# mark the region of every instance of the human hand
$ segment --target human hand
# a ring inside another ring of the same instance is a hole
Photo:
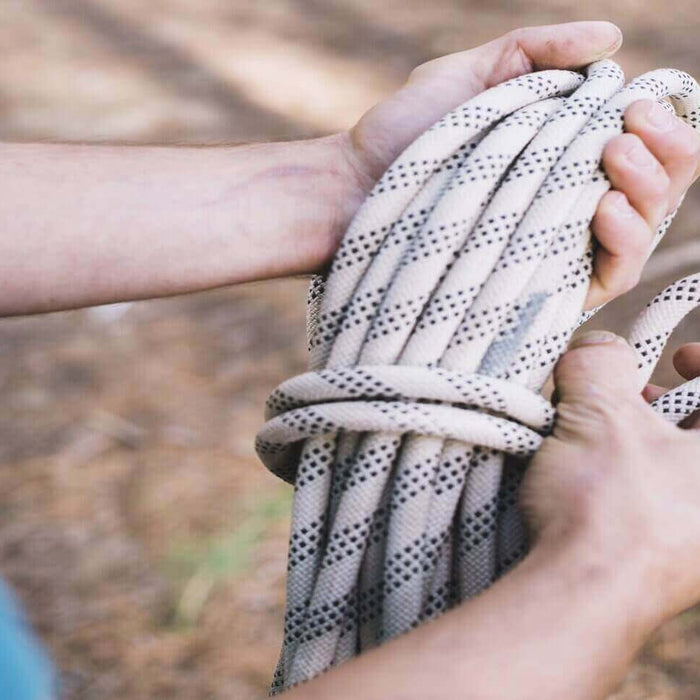
[[[667,618],[700,601],[700,414],[683,429],[665,421],[649,407],[639,390],[634,352],[621,338],[599,333],[580,337],[559,361],[554,373],[559,395],[556,426],[530,463],[521,492],[521,503],[532,531],[533,548],[527,557],[485,591],[436,618],[290,691],[289,700],[378,698],[407,700],[458,696],[471,698],[523,700],[600,700],[607,698],[625,674],[634,656],[655,628]],[[677,370],[686,378],[700,376],[700,342],[684,346],[674,357]],[[650,401],[663,390],[649,385],[642,394]]]
[[[435,59],[417,67],[400,90],[368,111],[350,131],[345,140],[345,154],[358,178],[360,190],[366,194],[388,166],[417,136],[448,111],[477,94],[501,82],[535,70],[547,68],[576,68],[611,55],[619,48],[623,39],[618,28],[607,22],[577,22],[565,24],[518,29],[480,47]],[[650,250],[654,232],[665,216],[676,207],[682,195],[697,175],[700,161],[700,136],[690,127],[647,99],[631,105],[625,116],[626,133],[611,140],[604,153],[603,165],[614,189],[602,198],[591,227],[600,245],[595,260],[593,277],[585,308],[597,306],[627,291],[637,283]]]
[[[700,601],[700,415],[692,416],[681,429],[663,420],[645,403],[658,397],[665,390],[649,385],[640,396],[637,386],[635,357],[630,347],[616,335],[595,333],[580,337],[558,363],[554,374],[559,397],[554,434],[547,438],[529,466],[520,499],[533,533],[535,550],[546,551],[576,550],[578,559],[590,563],[592,571],[602,570],[627,579],[629,591],[642,606],[650,628]],[[700,342],[683,346],[674,357],[675,367],[686,380],[700,375]]]

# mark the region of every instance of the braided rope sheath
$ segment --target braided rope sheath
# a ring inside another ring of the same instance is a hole
[[[311,371],[278,386],[267,403],[267,422],[256,439],[259,456],[274,473],[295,484],[284,642],[271,693],[279,692],[431,618],[484,589],[523,556],[528,546],[517,508],[517,490],[526,464],[552,426],[554,410],[539,392],[577,326],[592,314],[581,314],[592,271],[592,243],[589,224],[609,183],[599,165],[604,147],[622,128],[626,106],[643,97],[657,100],[700,129],[700,89],[692,78],[676,70],[653,71],[624,86],[624,75],[615,63],[603,60],[588,67],[585,74],[558,70],[537,72],[498,85],[453,110],[410,145],[381,178],[349,227],[326,280],[315,279],[310,292]],[[700,274],[679,281],[654,299],[635,326],[629,340],[638,353],[640,387],[647,381],[668,337],[681,318],[700,303]],[[676,423],[700,406],[700,380],[693,380],[655,401],[654,407]],[[670,216],[658,230],[657,243],[670,223]]]

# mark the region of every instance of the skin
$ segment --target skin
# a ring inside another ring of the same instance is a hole
[[[534,546],[524,561],[485,592],[427,624],[288,692],[288,700],[415,700],[441,700],[446,697],[473,700],[598,700],[606,697],[619,683],[638,650],[659,624],[700,600],[700,415],[685,430],[664,422],[637,391],[635,355],[623,339],[599,330],[580,337],[556,366],[555,380],[560,398],[556,428],[532,461],[522,491],[522,506],[529,522]],[[675,356],[676,368],[688,379],[700,375],[700,342],[684,346]]]
[[[477,48],[433,60],[416,68],[402,88],[368,111],[350,131],[308,141],[211,148],[125,147],[36,144],[0,144],[0,180],[4,186],[0,205],[0,272],[0,315],[26,314],[187,292],[246,281],[315,272],[328,265],[349,222],[380,174],[415,137],[450,109],[499,82],[539,68],[576,68],[614,53],[621,44],[620,30],[605,21],[520,29]],[[611,140],[602,161],[615,190],[603,197],[591,227],[600,245],[587,306],[593,307],[628,290],[636,282],[649,252],[652,231],[698,175],[700,136],[675,117],[661,127],[650,118],[661,109],[647,101],[634,104],[625,114],[627,133]]]
[[[519,29],[478,48],[443,57],[418,67],[399,91],[371,109],[350,131],[304,142],[215,148],[139,148],[33,144],[0,144],[0,231],[0,315],[24,314],[193,291],[232,283],[319,271],[329,263],[350,220],[380,174],[413,139],[446,111],[500,81],[540,68],[575,68],[614,53],[622,42],[618,28],[604,21]],[[641,396],[635,388],[633,352],[622,341],[599,332],[585,337],[559,361],[555,375],[559,398],[557,426],[529,467],[522,503],[532,530],[533,550],[522,563],[483,594],[440,618],[289,692],[290,700],[328,698],[425,700],[455,696],[472,699],[595,700],[613,689],[641,644],[659,623],[700,600],[700,420],[692,418],[681,428],[666,424],[646,404],[663,390],[649,385]],[[700,138],[676,118],[660,122],[658,106],[642,101],[630,106],[625,116],[626,133],[609,142],[602,162],[614,188],[601,201],[591,227],[599,244],[587,306],[595,306],[629,289],[636,282],[649,252],[652,232],[698,175]],[[700,343],[683,346],[674,360],[684,378],[700,375]]]

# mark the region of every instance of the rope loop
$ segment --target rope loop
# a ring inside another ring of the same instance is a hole
[[[256,448],[261,459],[270,470],[290,483],[294,482],[298,458],[298,443],[305,439],[342,430],[380,430],[384,432],[409,433],[463,441],[499,449],[512,455],[531,456],[540,444],[541,437],[549,433],[554,419],[554,408],[542,395],[497,377],[453,371],[437,367],[395,366],[362,366],[314,371],[287,380],[272,392],[266,406],[267,423],[257,437]],[[473,416],[478,410],[484,417]]]
[[[593,271],[594,245],[589,224],[610,184],[600,164],[608,142],[623,131],[625,109],[639,99],[655,99],[693,127],[700,128],[700,86],[679,70],[655,70],[626,83],[621,68],[611,61],[599,61],[580,72],[546,69],[491,88],[451,111],[415,140],[384,173],[351,222],[326,278],[316,278],[311,286],[308,319],[311,371],[281,384],[267,402],[267,419],[255,444],[266,466],[295,487],[289,555],[284,642],[271,693],[282,691],[424,622],[486,588],[524,556],[529,543],[518,505],[519,486],[528,460],[551,428],[554,412],[540,391],[585,314],[581,314]],[[692,275],[664,290],[644,311],[628,338],[638,355],[640,389],[647,380],[672,330],[700,301],[700,275]],[[652,405],[670,421],[679,422],[699,407],[700,378],[665,394]],[[659,226],[653,243],[659,243],[674,214]]]
[[[469,374],[435,367],[417,367],[409,365],[378,365],[314,371],[289,379],[272,392],[266,406],[267,423],[257,436],[256,449],[264,464],[280,478],[294,484],[299,441],[343,430],[359,431],[374,430],[390,433],[409,433],[462,441],[490,447],[518,456],[531,456],[540,445],[541,438],[550,431],[554,417],[552,405],[540,394],[502,379],[473,373]],[[482,417],[474,417],[475,411],[482,411]]]

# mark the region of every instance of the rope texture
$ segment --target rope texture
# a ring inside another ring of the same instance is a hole
[[[592,314],[581,314],[592,272],[593,241],[588,227],[600,199],[610,186],[599,164],[605,144],[622,130],[626,106],[641,98],[656,99],[696,128],[700,128],[700,88],[690,76],[675,70],[652,71],[625,85],[621,69],[612,61],[600,61],[580,73],[560,70],[539,71],[498,85],[456,108],[420,136],[387,170],[351,223],[327,276],[311,283],[309,315],[310,372],[280,384],[267,403],[267,420],[255,445],[262,460],[274,473],[295,485],[284,640],[271,691],[273,695],[431,618],[487,587],[527,553],[527,538],[517,508],[517,492],[526,463],[552,427],[554,410],[539,392],[575,329]],[[643,387],[677,322],[700,303],[700,273],[679,281],[657,296],[638,319],[629,338],[639,357],[639,386]],[[674,423],[700,408],[700,379],[666,393],[653,406]],[[668,227],[672,215],[658,228],[656,243]]]

